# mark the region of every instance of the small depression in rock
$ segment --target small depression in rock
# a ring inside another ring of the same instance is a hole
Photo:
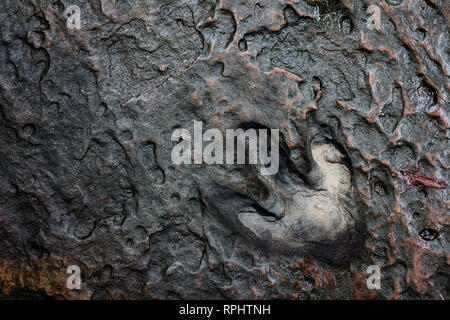
[[[348,35],[352,33],[353,29],[353,24],[352,20],[348,17],[346,15],[341,21],[341,30],[343,33]]]
[[[240,51],[244,52],[247,51],[248,47],[247,42],[244,38],[240,40],[238,44]]]
[[[390,5],[394,6],[398,6],[403,4],[404,0],[386,0],[386,2]]]
[[[32,124],[26,124],[22,129],[23,136],[26,138],[29,137],[33,136],[36,130],[35,126]]]
[[[423,228],[419,233],[420,236],[423,240],[428,241],[432,241],[436,239],[438,237],[439,233],[435,230],[427,228]]]

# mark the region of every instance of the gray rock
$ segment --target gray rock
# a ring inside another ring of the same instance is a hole
[[[331,0],[273,0],[229,1],[225,0],[127,1],[4,1],[0,2],[0,294],[1,298],[116,299],[228,299],[232,298],[339,299],[449,299],[448,144],[448,78],[449,72],[447,7],[443,0],[374,1],[381,9],[381,30],[367,29],[369,1]],[[221,213],[201,198],[200,185],[210,180],[253,199],[264,190],[249,165],[173,165],[171,133],[178,127],[192,131],[194,120],[202,121],[203,128],[236,129],[241,123],[253,121],[269,128],[278,128],[283,136],[293,165],[301,169],[306,165],[302,138],[311,121],[329,127],[337,144],[341,145],[350,162],[353,206],[359,207],[367,235],[357,252],[342,261],[330,261],[313,249],[295,253],[264,249],[221,220]],[[82,273],[82,290],[66,289],[66,268],[78,264]],[[370,265],[380,265],[382,274],[382,290],[367,289],[367,269]],[[67,28],[64,11],[72,4],[81,8],[81,30]]]

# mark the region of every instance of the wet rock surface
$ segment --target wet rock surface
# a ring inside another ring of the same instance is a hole
[[[448,206],[449,156],[449,120],[447,108],[449,99],[449,4],[442,0],[364,1],[337,0],[217,1],[210,0],[148,1],[33,1],[0,1],[0,294],[1,298],[162,299],[198,298],[203,299],[251,298],[312,299],[346,298],[363,299],[449,299],[450,254]],[[262,189],[248,165],[173,165],[171,133],[177,128],[193,129],[194,120],[201,121],[204,128],[237,128],[242,122],[253,121],[270,128],[279,128],[295,165],[302,167],[302,129],[310,120],[330,127],[337,142],[342,145],[351,162],[352,184],[366,222],[367,236],[359,253],[346,263],[328,263],[307,253],[295,254],[264,250],[248,241],[223,222],[215,209],[203,202],[199,186],[208,178],[249,196]],[[77,264],[82,272],[82,290],[66,289],[66,268]],[[81,30],[67,29],[65,11],[71,4],[81,7]],[[368,266],[381,265],[381,290],[369,290],[366,285]],[[381,30],[367,28],[368,8],[371,4],[381,7]]]

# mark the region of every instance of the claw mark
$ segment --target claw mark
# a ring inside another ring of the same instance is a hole
[[[422,185],[429,187],[441,189],[443,189],[447,187],[447,183],[445,181],[436,179],[437,178],[429,177],[424,175],[418,174],[409,170],[403,169],[401,170],[400,170],[403,176],[405,183],[411,186]]]
[[[320,259],[333,263],[348,262],[361,247],[365,238],[365,224],[355,201],[356,193],[352,187],[351,164],[343,148],[337,143],[328,127],[321,125],[314,128],[305,129],[303,140],[303,158],[308,162],[300,166],[293,164],[285,141],[280,137],[280,170],[275,176],[263,176],[259,165],[254,166],[258,180],[266,190],[259,199],[254,199],[216,183],[206,183],[199,186],[202,198],[206,205],[214,209],[234,230],[263,247],[291,252],[306,252]]]

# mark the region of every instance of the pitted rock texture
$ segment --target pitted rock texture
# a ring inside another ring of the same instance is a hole
[[[0,292],[1,298],[130,299],[230,298],[287,299],[449,299],[450,250],[448,207],[449,149],[449,3],[443,0],[310,0],[217,1],[213,0],[140,1],[90,0],[21,1],[5,0],[0,2]],[[301,164],[301,126],[311,119],[328,125],[352,161],[353,181],[367,224],[367,237],[360,254],[346,264],[332,265],[306,254],[299,255],[270,252],[255,247],[221,221],[216,212],[202,202],[199,186],[207,177],[248,195],[260,188],[247,166],[219,165],[173,165],[170,156],[175,143],[169,138],[177,127],[192,131],[194,120],[203,121],[203,128],[237,128],[241,122],[254,121],[268,127],[281,129],[293,161]],[[66,268],[77,264],[82,272],[82,290],[66,289]],[[81,30],[68,30],[64,13],[71,4],[81,7]],[[367,267],[381,265],[381,291],[366,288]],[[368,5],[381,7],[381,30],[367,29]]]

